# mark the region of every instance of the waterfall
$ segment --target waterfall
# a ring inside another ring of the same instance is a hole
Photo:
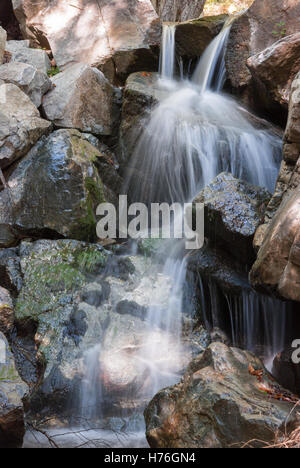
[[[163,26],[162,43],[161,47],[160,66],[160,73],[162,78],[168,79],[172,79],[174,75],[175,71],[175,36],[176,28],[175,24],[164,24]]]
[[[161,77],[173,84],[169,88],[163,87],[167,95],[153,110],[137,143],[130,163],[131,169],[126,178],[124,193],[130,194],[131,201],[148,203],[161,202],[171,203],[176,202],[184,203],[192,201],[200,190],[222,171],[229,171],[236,177],[274,190],[282,153],[282,143],[280,137],[270,130],[267,124],[262,125],[233,99],[221,93],[225,77],[225,63],[224,56],[230,25],[226,25],[220,34],[211,44],[201,59],[192,80],[175,80],[175,25],[165,24],[163,30],[163,38],[160,67]],[[190,355],[182,342],[183,296],[187,270],[187,262],[182,241],[175,240],[165,244],[164,255],[169,257],[159,273],[173,284],[166,307],[150,306],[147,311],[144,325],[145,339],[139,346],[138,363],[141,375],[145,377],[145,385],[140,396],[150,398],[161,388],[174,384],[179,380]],[[281,303],[257,295],[249,289],[237,298],[229,295],[220,302],[216,285],[211,281],[208,285],[200,279],[200,299],[205,325],[209,328],[223,328],[222,303],[227,303],[227,321],[234,344],[254,350],[259,342],[257,338],[257,326],[264,328],[263,342],[269,346],[272,352],[283,346],[283,340],[272,343],[285,310]],[[87,417],[99,404],[100,393],[99,382],[99,347],[88,353],[86,380],[83,385],[82,409]],[[133,168],[143,174],[143,181],[137,184],[136,173]],[[149,282],[152,282],[152,272],[149,266]],[[274,309],[277,319],[273,321]],[[150,380],[152,385],[146,385]]]
[[[202,93],[210,89],[218,92],[222,90],[225,80],[226,74],[225,57],[226,45],[230,31],[231,19],[229,19],[221,32],[211,43],[207,48],[200,60],[193,77],[193,81],[200,86]]]

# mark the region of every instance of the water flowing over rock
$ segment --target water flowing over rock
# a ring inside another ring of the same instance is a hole
[[[1,104],[0,113],[0,120],[1,124],[0,135],[0,168],[5,168],[9,166],[14,162],[22,157],[33,147],[40,137],[49,132],[51,128],[51,123],[41,118],[37,109],[28,97],[14,84],[2,84],[0,87],[0,100]]]
[[[206,17],[181,23],[176,25],[176,31],[175,35],[176,41],[176,51],[181,58],[185,61],[198,60],[210,43],[221,31],[227,18],[226,14],[214,17]]]
[[[1,244],[5,247],[15,243],[20,239],[28,236],[39,237],[46,233],[51,236],[61,236],[83,240],[96,239],[96,208],[101,202],[108,201],[115,202],[115,194],[105,184],[98,172],[96,165],[99,158],[101,167],[101,160],[104,156],[75,130],[58,130],[46,138],[41,139],[22,161],[8,179],[8,187],[0,193],[0,222],[2,234]],[[112,166],[117,182],[119,179]]]
[[[251,80],[251,74],[247,66],[247,61],[249,57],[257,54],[269,47],[283,37],[299,32],[299,27],[298,20],[300,13],[300,3],[296,0],[256,0],[246,13],[239,17],[233,24],[231,31],[228,45],[226,62],[229,82],[232,87],[238,94],[242,94],[247,101],[256,106],[260,104],[254,101],[254,95],[249,88]]]
[[[76,0],[72,3],[56,1],[49,6],[48,1],[44,0],[36,4],[30,0],[13,0],[14,12],[20,24],[23,36],[42,47],[52,50],[57,65],[61,68],[74,63],[80,62],[100,68],[111,81],[125,81],[128,75],[140,69],[146,69],[150,71],[157,69],[158,59],[158,48],[160,41],[160,22],[150,0],[116,0],[113,5],[110,0]]]
[[[237,259],[249,264],[254,258],[254,253],[252,249],[253,238],[257,228],[262,222],[267,205],[272,195],[265,189],[257,187],[240,180],[236,179],[230,174],[222,173],[209,184],[194,200],[194,204],[199,203],[204,203],[205,207],[205,234],[212,242],[221,245]]]
[[[33,49],[29,47],[30,43],[28,40],[18,41],[12,40],[7,42],[6,49],[9,53],[11,62],[16,62],[25,63],[32,66],[38,70],[39,72],[47,74],[47,73],[51,68],[51,64],[47,54],[44,50],[40,49]]]
[[[31,65],[15,62],[0,65],[0,79],[5,83],[12,83],[19,87],[31,100],[36,107],[40,107],[43,97],[51,87],[51,82],[47,75],[39,71]]]
[[[0,65],[2,64],[4,56],[4,53],[6,49],[6,44],[7,34],[5,30],[0,26]]]
[[[167,22],[182,22],[191,19],[199,18],[204,9],[205,0],[151,0],[153,5],[158,13],[162,21]]]
[[[185,375],[180,384],[163,390],[156,395],[145,411],[145,417],[147,428],[147,438],[151,448],[202,448],[212,447],[216,448],[239,447],[252,440],[273,442],[276,430],[284,431],[286,421],[293,406],[288,403],[272,400],[260,390],[260,384],[255,376],[249,374],[249,364],[256,370],[264,369],[263,364],[251,353],[234,348],[229,348],[225,345],[220,343],[212,343],[203,355],[191,362]],[[265,370],[263,383],[268,386],[272,382],[268,373]]]
[[[104,76],[102,72],[85,64],[76,64],[52,78],[53,88],[44,98],[43,103],[43,109],[47,119],[53,122],[57,127],[68,128],[74,128],[97,135],[109,136],[117,132],[119,119],[119,106],[120,92],[110,84]]]
[[[24,410],[22,400],[25,396],[28,390],[27,386],[21,379],[16,369],[14,359],[6,339],[2,333],[0,332],[0,412],[0,448],[20,448],[22,445],[25,432],[24,415]]]
[[[265,106],[276,109],[275,104],[282,106],[287,111],[292,83],[300,68],[300,33],[285,37],[260,53],[249,58],[247,62],[247,65],[255,79],[258,86],[262,85],[261,94],[265,96]]]

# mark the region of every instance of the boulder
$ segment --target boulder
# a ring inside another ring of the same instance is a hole
[[[0,330],[4,335],[8,336],[12,329],[14,322],[14,313],[12,300],[9,292],[5,289],[1,287],[0,288]]]
[[[124,82],[129,74],[140,69],[152,71],[156,70],[158,65],[158,49],[160,42],[161,29],[159,19],[152,5],[150,0],[116,0],[113,4],[108,0],[75,0],[72,4],[56,0],[49,6],[48,0],[42,0],[38,5],[30,0],[13,0],[14,12],[20,24],[23,36],[39,46],[52,50],[56,62],[59,68],[63,69],[68,65],[79,62],[94,66],[102,70],[109,79],[116,82]]]
[[[229,348],[223,343],[212,343],[203,354],[191,362],[185,376],[178,385],[164,389],[157,394],[145,410],[146,430],[147,439],[151,448],[218,448],[241,447],[248,442],[253,441],[254,446],[260,446],[274,440],[276,431],[284,432],[288,417],[294,405],[271,398],[261,388],[273,388],[274,383],[260,360],[251,353],[234,348]],[[262,383],[255,375],[251,375],[249,366],[256,370],[263,370]],[[293,422],[294,414],[288,422]]]
[[[22,445],[25,432],[23,400],[27,393],[28,389],[27,385],[22,381],[16,369],[14,359],[5,336],[0,331],[0,448],[20,448]]]
[[[43,103],[43,110],[46,118],[54,123],[56,127],[71,128],[75,128],[85,132],[89,132],[97,135],[108,136],[117,133],[118,129],[119,115],[119,91],[111,85],[100,71],[85,64],[76,64],[52,78],[53,88],[44,98]]]
[[[42,136],[50,131],[51,127],[51,123],[41,118],[39,112],[28,96],[26,96],[15,84],[2,84],[0,87],[0,101],[1,105],[0,110],[0,168],[5,168],[9,166],[14,162],[24,156],[35,144]]]
[[[261,52],[285,36],[300,32],[299,31],[298,19],[300,14],[300,3],[296,0],[287,0],[283,2],[280,0],[255,0],[251,7],[233,23],[228,43],[226,61],[229,83],[232,89],[254,105],[255,96],[249,88],[251,81],[251,74],[247,66],[247,62],[248,58]]]
[[[284,201],[283,201],[273,220],[270,224],[267,231],[262,245],[259,251],[257,259],[251,270],[250,277],[251,283],[255,288],[273,293],[279,294],[282,298],[296,301],[300,301],[300,290],[299,286],[300,282],[300,229],[300,186]]]
[[[261,86],[262,93],[265,97],[265,106],[271,109],[278,105],[282,106],[287,112],[292,83],[300,68],[300,33],[295,34],[285,37],[272,45],[258,54],[251,57],[247,60],[247,65],[256,82],[257,86]]]
[[[30,44],[28,40],[18,41],[12,40],[7,42],[6,50],[10,55],[10,61],[15,62],[19,62],[28,64],[36,68],[39,72],[47,74],[47,73],[51,68],[51,64],[47,54],[44,50],[40,49],[33,49],[29,47]]]
[[[20,163],[8,179],[8,187],[0,193],[0,230],[2,246],[8,247],[22,238],[30,236],[38,238],[46,235],[71,238],[82,240],[96,240],[96,208],[101,202],[108,201],[115,202],[115,196],[102,180],[96,167],[97,158],[101,160],[104,156],[75,130],[58,130],[47,137],[42,138]],[[115,172],[116,181],[119,178]]]
[[[227,18],[227,14],[218,16],[206,17],[181,23],[176,26],[176,31],[175,35],[177,51],[180,56],[185,60],[198,60],[212,40],[219,34],[222,29]]]
[[[6,49],[6,44],[7,34],[5,30],[0,26],[0,65],[2,64],[4,56],[4,53]]]
[[[291,89],[289,107],[288,121],[284,137],[283,158],[274,194],[268,206],[266,211],[264,223],[259,229],[255,236],[256,248],[260,248],[264,240],[268,226],[284,201],[292,195],[294,191],[300,184],[300,96],[300,72],[293,81]]]
[[[0,66],[0,79],[5,83],[11,83],[19,87],[31,100],[36,107],[40,107],[43,97],[51,87],[51,82],[47,75],[39,71],[32,66],[24,63],[15,62],[11,62]]]
[[[205,0],[151,0],[153,5],[160,17],[162,21],[167,22],[181,22],[186,21],[192,19],[199,18],[203,11]]]
[[[241,180],[234,178],[230,173],[223,173],[218,176],[195,198],[193,203],[204,203],[205,207],[205,234],[210,240],[214,244],[222,246],[236,258],[249,265],[254,258],[254,254],[252,246],[254,235],[256,230],[263,220],[265,210],[272,195],[266,189],[252,185]]]

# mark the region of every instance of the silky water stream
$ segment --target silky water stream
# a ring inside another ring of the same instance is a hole
[[[79,402],[77,406],[78,417],[87,422],[55,439],[63,446],[84,446],[140,447],[147,446],[144,434],[143,409],[159,389],[178,383],[185,367],[193,355],[193,351],[186,337],[191,319],[197,313],[192,302],[183,307],[185,290],[189,288],[187,281],[187,253],[181,240],[162,241],[152,261],[138,255],[136,245],[120,257],[133,263],[135,272],[125,282],[115,278],[112,267],[106,271],[105,281],[109,282],[111,291],[108,305],[101,307],[120,311],[120,302],[124,310],[115,328],[124,327],[126,338],[116,330],[94,344],[84,355],[85,374],[81,384]],[[180,80],[176,78],[175,25],[165,24],[163,32],[159,85],[166,95],[153,110],[136,146],[130,165],[143,174],[143,184],[137,184],[134,176],[127,177],[125,190],[133,200],[149,204],[154,202],[181,203],[191,202],[201,189],[223,171],[231,172],[234,176],[264,187],[273,192],[281,161],[282,143],[280,137],[271,131],[267,123],[263,126],[233,99],[222,92],[226,75],[225,64],[225,52],[230,26],[229,22],[208,47],[191,78]],[[234,345],[258,352],[270,363],[271,357],[283,348],[290,338],[289,331],[294,323],[291,305],[255,293],[248,285],[240,295],[231,295],[198,275],[196,280],[203,321],[209,331],[216,329],[224,330]]]

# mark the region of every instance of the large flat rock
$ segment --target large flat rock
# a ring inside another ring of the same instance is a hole
[[[101,68],[109,78],[125,80],[128,74],[142,68],[153,70],[157,67],[157,48],[160,42],[160,23],[157,15],[150,0],[117,0],[112,3],[110,0],[75,0],[71,2],[63,2],[56,0],[49,5],[48,0],[43,0],[37,4],[32,0],[13,0],[15,14],[20,23],[23,36],[43,47],[49,45],[53,53],[57,64],[61,69],[73,63],[81,62]]]

